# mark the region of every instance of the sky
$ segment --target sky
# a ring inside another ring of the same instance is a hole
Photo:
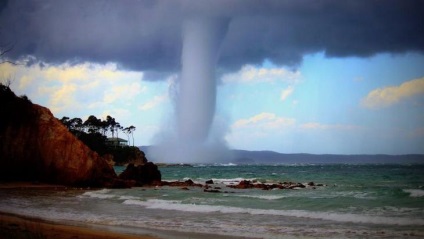
[[[124,126],[135,125],[134,139],[137,146],[157,144],[175,125],[175,93],[180,80],[183,23],[186,19],[201,16],[227,19],[229,23],[219,51],[216,67],[216,108],[211,134],[218,134],[230,148],[250,150],[271,150],[284,153],[345,154],[424,154],[424,27],[424,1],[201,1],[100,1],[3,1],[0,5],[0,46],[14,45],[1,59],[19,63],[15,65],[6,62],[0,65],[0,79],[11,79],[11,88],[19,95],[26,95],[35,103],[49,108],[58,119],[64,116],[86,119],[90,114],[105,119],[109,114]]]

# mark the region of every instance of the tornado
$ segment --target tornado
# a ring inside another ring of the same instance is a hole
[[[215,69],[219,54],[219,49],[228,27],[228,19],[209,17],[199,17],[186,20],[183,26],[183,41],[181,61],[182,66],[177,106],[178,128],[179,139],[186,143],[199,143],[203,142],[207,139],[215,113],[216,97],[216,88]]]

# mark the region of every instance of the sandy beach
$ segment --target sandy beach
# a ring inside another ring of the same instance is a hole
[[[136,239],[134,238],[143,239],[153,239],[158,237],[146,235],[133,235],[118,233],[106,230],[88,227],[66,225],[48,221],[31,218],[12,215],[8,214],[0,213],[0,238],[3,239],[27,238],[42,239],[55,239],[59,238],[64,239],[90,239],[94,238],[105,239]]]
[[[119,238],[124,239],[131,239],[135,238],[142,239],[153,239],[157,237],[146,235],[133,235],[115,232],[101,228],[97,228],[86,226],[67,225],[54,222],[4,213],[0,212],[0,239],[24,238],[45,239],[51,238],[54,239],[60,238],[65,239],[90,239],[94,238],[105,239],[115,239]],[[70,188],[60,185],[46,184],[42,183],[20,182],[2,182],[0,185],[0,190],[16,189],[59,190],[66,190]]]
[[[183,239],[187,238],[198,239],[233,239],[239,237],[202,233],[188,233],[184,232],[159,230],[153,228],[149,229],[145,229],[126,227],[119,227],[90,224],[85,224],[77,222],[66,222],[45,220],[33,217],[13,214],[0,211],[0,239],[14,239],[18,238],[31,239],[91,239],[95,238],[104,239],[157,239],[164,238]],[[99,190],[98,188],[81,188],[69,187],[62,185],[50,184],[35,182],[18,182],[0,182],[0,191],[14,191],[18,190],[23,192],[27,190],[44,192],[63,191],[72,191],[79,190],[87,192]]]

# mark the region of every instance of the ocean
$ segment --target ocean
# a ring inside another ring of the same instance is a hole
[[[223,238],[241,237],[246,238],[424,238],[424,165],[369,164],[277,165],[196,165],[188,166],[180,165],[160,167],[163,179],[184,181],[189,179],[204,184],[206,180],[212,179],[219,193],[204,192],[203,188],[191,187],[187,190],[183,190],[179,187],[149,187],[126,189],[70,190],[63,191],[45,190],[0,190],[0,211],[77,225],[89,225],[122,232],[158,235],[163,238],[214,238],[213,235]],[[324,186],[293,189],[276,189],[272,190],[250,189],[234,189],[226,186],[239,183],[242,179],[265,183],[292,182],[323,184]],[[123,167],[115,167],[116,172],[122,171]]]

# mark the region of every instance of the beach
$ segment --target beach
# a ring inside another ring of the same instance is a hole
[[[167,238],[184,239],[188,238],[197,239],[230,239],[241,238],[236,236],[228,236],[216,235],[212,233],[200,233],[192,232],[170,231],[152,228],[147,228],[131,227],[107,225],[100,223],[92,223],[82,220],[77,220],[69,218],[59,220],[50,218],[50,220],[40,215],[28,213],[11,213],[0,210],[0,239],[14,239],[18,238],[33,239],[94,239],[162,239]],[[1,196],[10,192],[20,195],[36,195],[65,193],[78,194],[95,193],[106,189],[92,188],[79,188],[53,184],[49,184],[37,182],[0,182],[0,202],[2,198]],[[0,207],[5,205],[0,203]]]
[[[55,239],[59,238],[64,239],[90,239],[94,238],[103,239],[136,239],[134,238],[143,239],[152,239],[159,238],[147,235],[132,235],[123,233],[119,233],[108,230],[86,226],[74,226],[33,218],[13,215],[11,214],[0,213],[0,238],[3,239],[27,238],[42,239]]]
[[[31,217],[0,212],[0,239],[16,238],[53,239],[59,238],[64,239],[90,239],[94,238],[105,239],[136,239],[152,239],[159,238],[149,235],[134,235],[123,233],[119,233],[103,228],[97,228],[86,225],[73,225]],[[26,190],[59,191],[64,191],[70,189],[67,187],[62,185],[58,185],[30,182],[2,182],[0,185],[0,190]],[[86,189],[78,189],[81,190],[88,190]]]

